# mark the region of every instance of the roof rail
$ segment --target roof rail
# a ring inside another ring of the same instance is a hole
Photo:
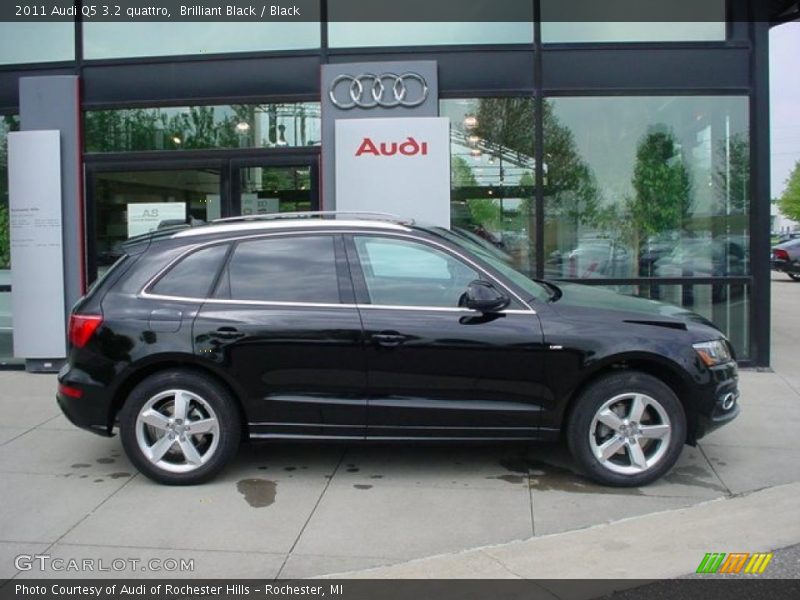
[[[413,219],[403,218],[393,214],[379,212],[345,211],[307,211],[305,212],[294,212],[274,213],[251,215],[244,215],[233,217],[222,218],[211,221],[212,224],[223,223],[230,223],[254,221],[267,221],[283,219],[311,219],[315,218],[324,219],[329,218],[334,219],[338,218],[383,221],[406,225],[411,225],[414,223]]]

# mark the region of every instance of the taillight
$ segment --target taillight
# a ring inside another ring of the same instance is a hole
[[[58,389],[59,393],[65,396],[76,399],[80,399],[83,395],[83,391],[73,386],[69,386],[64,384],[59,384]]]
[[[92,315],[72,314],[69,321],[68,336],[70,343],[77,348],[83,348],[103,321],[103,317],[99,315]]]
[[[774,249],[773,252],[774,258],[777,259],[782,260],[789,261],[789,256],[787,251],[782,249]]]

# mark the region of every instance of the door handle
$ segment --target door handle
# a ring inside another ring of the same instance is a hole
[[[245,334],[232,327],[221,327],[216,330],[213,335],[214,338],[226,340],[238,339],[244,337]]]
[[[406,340],[406,336],[395,332],[386,332],[382,333],[374,334],[370,337],[377,345],[385,347],[396,347],[402,344]]]

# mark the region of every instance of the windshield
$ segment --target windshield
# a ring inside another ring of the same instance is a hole
[[[511,258],[501,250],[497,248],[490,243],[469,232],[458,230],[451,231],[443,228],[435,227],[431,231],[445,238],[449,241],[472,253],[477,255],[495,269],[523,290],[530,295],[528,299],[549,300],[554,293],[548,287],[535,281],[516,269],[511,264]]]

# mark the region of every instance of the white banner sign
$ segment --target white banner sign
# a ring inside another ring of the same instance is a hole
[[[33,359],[61,358],[66,354],[66,328],[64,303],[63,239],[62,226],[60,141],[60,131],[41,131],[10,132],[8,138],[10,209],[12,308],[14,332],[13,344],[15,357]]]
[[[450,160],[449,119],[436,117],[409,118],[341,119],[336,121],[335,138],[336,162],[336,211],[386,212],[422,223],[450,227]]]
[[[159,229],[159,228],[186,222],[186,204],[182,202],[171,202],[167,203],[127,203],[127,213],[128,219],[127,226],[129,238]]]

